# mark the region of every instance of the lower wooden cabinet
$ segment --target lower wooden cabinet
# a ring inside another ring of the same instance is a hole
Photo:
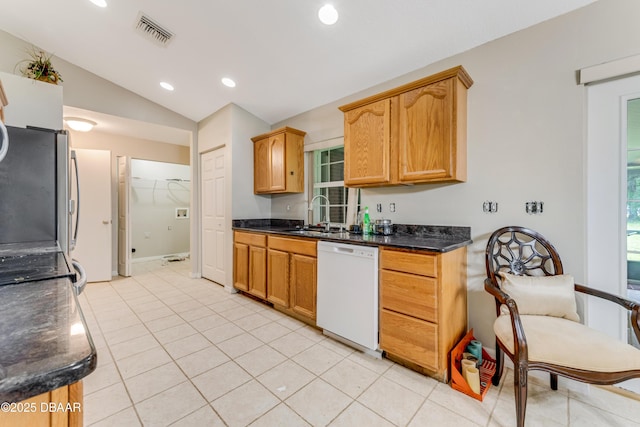
[[[380,251],[380,348],[385,351],[388,357],[432,376],[447,383],[449,376],[449,352],[467,331],[466,247],[444,253],[390,249],[383,246]]]
[[[400,249],[381,246],[380,251],[380,274],[379,278],[380,294],[380,348],[389,358],[442,381],[448,381],[449,352],[466,332],[467,322],[466,247],[443,253]],[[271,303],[277,309],[314,326],[316,321],[317,279],[317,243],[315,239],[293,238],[257,233],[235,231],[234,238],[234,287]]]
[[[259,298],[267,299],[267,279],[266,275],[267,261],[266,236],[261,234],[241,232],[236,231],[234,234],[234,286],[238,289],[245,291]]]
[[[83,396],[82,381],[79,382],[50,391],[16,403],[8,404],[7,411],[0,412],[0,427],[83,427]]]
[[[276,308],[315,326],[316,312],[317,254],[317,241],[313,239],[289,238],[249,232],[234,231],[234,287],[273,304]]]
[[[284,308],[289,308],[289,297],[290,257],[289,253],[281,250],[269,248],[267,252],[267,257],[268,261],[267,266],[267,300]]]
[[[380,315],[380,347],[389,353],[403,357],[409,361],[434,371],[438,371],[438,356],[439,352],[438,343],[438,328],[437,324],[425,321],[399,313],[382,309]]]
[[[317,242],[313,240],[296,239],[273,236],[268,236],[267,289],[268,301],[273,303],[276,307],[310,323],[315,324],[316,314],[317,258]]]
[[[301,254],[291,253],[291,260],[290,297],[290,306],[293,311],[299,314],[315,321],[316,317],[317,283],[317,261],[316,257]]]

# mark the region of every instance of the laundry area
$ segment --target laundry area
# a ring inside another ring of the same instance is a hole
[[[190,199],[191,195],[190,167],[186,165],[136,159],[131,159],[130,207],[131,235],[131,260],[134,274],[141,269],[139,264],[151,262],[165,264],[169,262],[184,260],[189,256]]]

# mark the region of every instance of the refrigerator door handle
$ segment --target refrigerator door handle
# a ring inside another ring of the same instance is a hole
[[[77,272],[78,272],[80,276],[74,284],[74,287],[76,291],[77,295],[80,295],[83,291],[87,283],[87,277],[86,272],[83,266],[76,260],[72,260],[72,265]]]
[[[71,240],[71,250],[74,250],[76,245],[78,234],[79,221],[80,213],[80,197],[79,176],[78,163],[77,156],[75,151],[71,151],[71,159],[74,165],[75,176],[76,186],[76,197],[75,208],[76,220],[72,239]]]
[[[0,162],[3,160],[6,155],[8,151],[9,144],[9,140],[8,133],[6,127],[2,121],[0,119],[0,133],[1,137],[0,140],[0,144],[3,144],[0,147]]]

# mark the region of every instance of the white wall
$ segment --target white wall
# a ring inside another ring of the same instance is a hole
[[[231,290],[233,273],[232,257],[233,251],[233,244],[231,224],[233,219],[249,218],[266,218],[270,217],[271,198],[263,196],[257,196],[253,194],[253,143],[249,138],[269,131],[269,125],[235,104],[229,104],[211,115],[200,122],[198,134],[200,154],[224,146],[226,147],[225,161],[226,187],[226,234],[229,238],[225,244],[226,286]]]
[[[286,125],[308,131],[307,144],[343,134],[343,117],[338,106],[460,64],[464,66],[475,82],[468,92],[468,182],[459,184],[415,185],[362,190],[362,201],[369,206],[383,202],[385,216],[398,223],[456,225],[470,226],[474,243],[469,249],[468,262],[469,325],[488,347],[493,344],[494,303],[483,290],[484,268],[484,251],[488,237],[493,230],[506,225],[522,225],[540,232],[552,241],[561,254],[566,271],[582,282],[585,277],[585,118],[585,88],[576,84],[576,69],[639,53],[636,18],[640,15],[640,2],[632,0],[600,0],[592,5],[486,44],[385,83],[275,124],[273,128]],[[535,217],[524,213],[524,203],[529,200],[544,200],[544,213]],[[271,214],[275,217],[287,215],[286,206],[292,199],[273,197]],[[499,204],[498,214],[482,213],[483,200],[496,200]],[[388,202],[396,203],[396,214],[388,213]]]
[[[7,106],[3,108],[5,124],[16,127],[32,126],[58,130],[63,128],[63,92],[61,87],[51,84],[7,73],[0,71],[0,79],[8,102]]]
[[[135,159],[131,159],[131,201],[130,206],[132,247],[137,251],[131,255],[133,260],[176,254],[189,253],[190,214],[184,217],[176,217],[176,209],[182,209],[189,214],[190,208],[190,166],[184,165]]]

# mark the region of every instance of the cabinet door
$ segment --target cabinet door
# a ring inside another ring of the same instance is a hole
[[[15,408],[22,409],[15,412],[8,411],[0,412],[0,427],[30,427],[34,426],[43,427],[82,427],[83,391],[81,380],[79,382],[58,388],[19,402]],[[49,408],[47,411],[41,408]],[[54,411],[52,408],[58,408]]]
[[[438,294],[437,296],[438,284],[437,279],[421,276],[386,270],[380,270],[380,306],[387,309],[432,322],[438,323]]]
[[[432,180],[436,181],[451,179],[455,168],[453,164],[456,158],[453,116],[453,89],[454,79],[447,79],[399,95],[399,106],[397,130],[398,138],[398,182],[423,182]]]
[[[257,297],[263,299],[267,299],[267,282],[266,271],[267,257],[266,248],[262,247],[250,246],[249,251],[249,287],[248,292]]]
[[[268,249],[267,254],[268,258],[267,271],[267,299],[268,301],[285,308],[289,308],[289,253],[280,250]]]
[[[254,142],[254,193],[270,192],[270,174],[271,172],[269,154],[269,138],[265,138]]]
[[[286,176],[285,149],[286,137],[284,133],[273,136],[269,138],[270,164],[270,191],[274,192],[286,190]]]
[[[316,298],[317,258],[295,253],[291,255],[291,266],[292,266],[290,286],[291,294],[291,306],[294,311],[311,319],[316,319]]]
[[[390,129],[391,103],[390,99],[384,99],[347,112],[344,116],[344,140],[345,168],[344,181],[346,186],[363,186],[375,184],[390,183]]]
[[[249,245],[235,242],[234,245],[234,287],[241,290],[248,291],[249,289]]]
[[[380,310],[380,348],[392,354],[433,370],[437,370],[441,368],[438,364],[438,328],[435,324],[384,309]]]

